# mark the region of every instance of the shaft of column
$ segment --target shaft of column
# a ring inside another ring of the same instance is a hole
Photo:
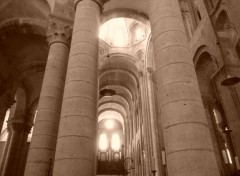
[[[151,125],[151,132],[153,143],[153,151],[155,159],[156,171],[156,175],[162,175],[163,171],[162,167],[162,163],[160,159],[161,157],[160,143],[159,141],[158,134],[161,133],[161,129],[158,129],[157,127],[156,114],[155,106],[154,101],[155,103],[154,94],[152,78],[152,72],[147,71],[146,80],[146,84],[148,92],[147,91],[148,96],[149,108],[149,118]]]
[[[20,176],[20,173],[18,169],[18,166],[22,164],[21,161],[21,160],[23,156],[21,155],[23,150],[25,151],[24,145],[22,144],[27,143],[27,137],[30,131],[31,127],[31,125],[26,124],[19,122],[10,121],[8,125],[10,126],[12,134],[11,133],[11,138],[10,142],[8,146],[8,150],[5,161],[4,168],[2,172],[2,176]]]
[[[23,132],[22,133],[22,140],[20,146],[21,144],[21,149],[19,154],[20,158],[19,156],[19,161],[17,165],[16,164],[16,169],[15,176],[23,176],[24,174],[26,163],[26,153],[28,153],[28,137],[32,127],[32,125],[30,126],[26,126]]]
[[[25,172],[25,176],[45,176],[48,171],[50,163],[50,160],[54,158],[59,124],[63,93],[69,52],[69,47],[71,31],[68,24],[62,23],[53,19],[50,22],[48,32],[49,45],[50,45],[49,53],[43,81],[37,112],[34,129],[30,146],[28,156]]]
[[[2,176],[5,165],[6,158],[8,153],[9,146],[11,141],[12,133],[12,132],[8,127],[8,135],[7,140],[4,146],[4,148],[1,159],[0,168],[0,176]]]
[[[8,110],[8,107],[9,109],[14,102],[15,104],[15,102],[14,98],[12,98],[6,95],[5,95],[1,97],[0,100],[0,133],[1,133],[5,118],[7,110]]]
[[[154,45],[154,54],[155,58],[159,100],[159,107],[161,114],[164,140],[166,151],[166,155],[168,175],[173,176],[205,176],[207,175],[216,176],[220,175],[218,170],[212,143],[199,89],[195,71],[189,48],[186,34],[183,23],[178,0],[150,0],[150,9],[149,14]]]
[[[152,137],[150,133],[149,132],[150,129],[148,128],[151,128],[149,122],[148,124],[149,110],[148,108],[147,105],[150,102],[146,101],[147,97],[146,92],[147,86],[145,80],[145,74],[144,74],[139,77],[139,78],[141,94],[142,104],[141,108],[142,112],[143,120],[143,124],[144,144],[145,151],[146,155],[145,160],[146,160],[145,164],[146,162],[145,168],[146,166],[146,173],[151,173],[151,169],[152,169],[150,161],[151,161],[152,154],[151,150],[152,144]]]
[[[53,174],[55,176],[80,176],[78,175],[90,176],[95,175],[96,146],[97,120],[98,98],[98,49],[99,45],[98,40],[98,34],[100,23],[100,17],[101,7],[99,1],[87,0],[77,0],[75,4],[76,9],[72,40],[68,65],[63,101],[56,152]]]

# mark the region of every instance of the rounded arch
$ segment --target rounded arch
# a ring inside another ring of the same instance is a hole
[[[107,109],[113,109],[118,111],[119,112],[120,112],[124,119],[125,119],[125,118],[127,115],[127,113],[124,107],[117,103],[111,102],[107,103],[105,103],[100,106],[99,107],[99,112],[102,112],[106,110]]]
[[[16,19],[13,19],[7,20],[1,23],[0,26],[0,40],[2,40],[6,38],[8,36],[16,34],[32,34],[37,35],[46,36],[47,24],[47,22],[43,20],[36,19],[30,18],[20,18]]]
[[[100,106],[106,103],[112,103],[110,102],[116,103],[122,106],[126,111],[129,110],[130,105],[129,104],[127,100],[123,97],[119,95],[113,95],[115,96],[108,97],[104,97],[99,100],[99,106]]]
[[[215,72],[217,68],[216,69],[216,64],[217,60],[214,60],[217,58],[213,58],[207,51],[206,48],[200,48],[200,52],[196,55],[195,56],[199,58],[194,58],[197,60],[195,70],[196,68],[196,72],[200,90],[201,95],[204,103],[208,103],[204,101],[210,101],[213,99],[213,95],[211,85],[211,78],[212,76]]]
[[[123,129],[123,133],[125,133],[125,123],[123,115],[119,112],[115,110],[111,109],[105,109],[104,111],[100,112],[99,111],[98,122],[99,122],[105,119],[114,119],[118,121],[122,124]]]
[[[116,18],[120,18],[121,17],[126,18],[130,18],[141,22],[147,25],[150,25],[149,20],[149,18],[147,14],[139,12],[135,10],[131,9],[117,8],[119,9],[108,10],[103,13],[101,20],[102,24],[109,20]]]
[[[128,94],[129,91],[130,93],[130,97],[136,97],[136,90],[137,90],[139,86],[138,73],[139,73],[137,67],[130,61],[129,61],[128,57],[121,55],[112,55],[109,57],[107,57],[100,59],[100,70],[99,68],[100,76],[99,75],[100,83],[100,90],[105,88],[106,87],[110,87],[116,91],[120,90],[119,89],[118,87],[122,87],[126,89],[121,89],[122,95],[124,98],[128,98],[123,94]]]
[[[214,56],[214,54],[212,54],[212,52],[208,46],[206,45],[202,45],[198,47],[193,57],[193,61],[195,66],[196,69],[196,67],[200,61],[202,57],[199,57],[204,53],[208,53],[211,58],[208,58],[214,62],[218,62],[219,63],[221,62],[219,58],[219,57]],[[216,61],[214,60],[212,59],[216,59]],[[213,57],[215,58],[212,58]]]

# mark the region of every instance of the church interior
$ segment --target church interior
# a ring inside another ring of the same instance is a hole
[[[173,176],[240,176],[240,171],[240,10],[240,0],[2,0],[0,4],[0,176]]]

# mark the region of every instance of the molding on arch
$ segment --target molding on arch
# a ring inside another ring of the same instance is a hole
[[[110,109],[108,108],[115,110],[113,111],[119,110],[117,111],[121,112],[122,116],[125,117],[127,116],[127,112],[125,108],[121,105],[117,103],[111,102],[110,103],[106,103],[101,105],[101,106],[98,107],[98,111],[101,112],[105,111],[106,109]]]
[[[110,55],[110,59],[108,57],[107,55],[103,57],[99,58],[99,63],[100,61],[99,67],[100,75],[101,73],[104,67],[106,67],[108,60],[110,60],[109,62],[113,61],[115,59],[119,60],[120,63],[119,64],[122,62],[126,63],[128,65],[130,64],[132,68],[128,69],[129,68],[124,68],[120,66],[119,69],[128,71],[130,73],[134,76],[137,81],[138,81],[139,71],[139,70],[135,64],[136,60],[137,59],[128,54],[122,53],[111,53]],[[113,69],[111,67],[115,67],[116,63],[116,61],[114,65],[115,66],[111,66],[111,63],[109,63],[109,69]],[[117,67],[116,67],[117,69],[119,68]]]
[[[108,88],[113,89],[117,90],[115,91],[117,92],[116,96],[117,96],[127,103],[128,108],[130,109],[131,105],[132,107],[133,96],[130,90],[125,87],[118,85],[111,85],[109,86],[105,86],[100,89]],[[103,95],[101,98],[100,96],[99,102],[103,102],[106,101],[106,97],[105,99]],[[120,91],[118,92],[118,87],[119,89],[120,87]],[[116,88],[117,88],[117,89],[114,89]]]
[[[209,54],[210,55],[216,56],[214,57],[216,58],[219,65],[220,66],[221,66],[221,62],[222,62],[220,53],[217,50],[213,49],[210,47],[204,44],[201,45],[194,51],[193,56],[193,62],[196,69],[197,64],[199,61],[200,55],[205,52]]]
[[[102,24],[109,20],[116,18],[122,18],[120,17],[126,18],[130,18],[141,22],[147,25],[150,25],[149,20],[149,16],[147,14],[136,11],[136,10],[124,8],[120,8],[118,9],[114,9],[107,11],[104,12],[102,16],[101,21]]]
[[[111,103],[115,103],[121,105],[125,110],[127,113],[127,110],[131,109],[129,108],[129,104],[126,99],[121,96],[114,96],[116,97],[115,99],[113,95],[113,98],[104,98],[103,96],[103,98],[99,100],[99,107],[104,104]]]
[[[136,57],[133,56],[129,54],[125,53],[119,53],[115,52],[117,53],[111,53],[107,55],[105,55],[99,58],[99,60],[103,60],[108,59],[106,58],[110,56],[111,57],[121,57],[128,60],[130,63],[134,64],[136,61]]]
[[[18,66],[4,82],[4,86],[5,85],[1,91],[4,93],[7,92],[9,92],[10,95],[14,97],[17,90],[19,86],[25,78],[26,76],[31,75],[38,72],[44,72],[46,64],[46,61],[35,61],[26,63],[23,64]]]
[[[199,59],[202,53],[206,52],[210,54],[211,56],[209,49],[206,45],[201,45],[196,51],[193,57],[194,66],[196,67],[196,66],[199,61]]]
[[[120,68],[118,69],[109,69],[102,72],[101,73],[100,75],[99,73],[99,79],[103,78],[104,76],[108,76],[106,75],[113,73],[111,74],[118,73],[125,74],[129,76],[134,82],[137,88],[139,85],[138,79],[135,74],[127,69]],[[118,81],[117,79],[116,81]]]
[[[99,111],[98,115],[99,113],[98,118],[98,122],[101,122],[99,121],[106,119],[103,117],[102,119],[101,116],[105,115],[103,114],[111,111],[113,111],[115,113],[120,115],[120,118],[119,116],[117,117],[113,116],[113,118],[117,120],[122,124],[123,128],[123,133],[125,134],[126,125],[127,117],[128,116],[124,116],[124,115],[120,110],[111,108],[108,108],[104,109],[100,111]]]
[[[47,25],[47,21],[31,18],[16,18],[12,19],[6,20],[1,23],[0,24],[0,40],[2,40],[6,38],[8,36],[16,34],[31,34],[43,36],[46,36]]]

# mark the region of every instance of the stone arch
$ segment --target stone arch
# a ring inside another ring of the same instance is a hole
[[[205,45],[203,45],[199,47],[194,55],[193,61],[194,59],[195,68],[199,85],[200,91],[202,98],[213,99],[213,96],[211,84],[211,79],[216,70],[219,69],[219,62],[216,57],[211,54],[207,46]]]
[[[137,95],[136,94],[136,90],[138,89],[139,85],[138,75],[139,73],[137,67],[130,61],[129,61],[128,57],[121,55],[110,55],[110,57],[106,57],[101,59],[100,62],[100,67],[99,72],[100,72],[99,76],[100,82],[100,90],[110,86],[112,86],[113,89],[117,91],[117,87],[121,86],[126,88],[128,90],[125,94],[129,91],[131,95],[134,99]]]
[[[47,24],[47,22],[43,20],[36,19],[30,18],[19,18],[17,19],[6,20],[0,24],[0,40],[2,40],[6,38],[8,36],[15,34],[31,34],[43,36],[46,36]]]
[[[222,134],[222,130],[220,131],[217,129],[218,125],[217,118],[214,113],[214,109],[220,110],[219,109],[217,105],[216,107],[216,104],[220,105],[217,99],[215,91],[216,91],[215,87],[215,83],[213,79],[212,78],[217,69],[219,69],[216,63],[218,62],[215,57],[208,52],[209,51],[207,47],[208,46],[201,46],[197,51],[194,56],[194,61],[196,64],[195,68],[198,82],[202,99],[205,111],[205,114],[207,118],[207,121],[213,143],[216,158],[219,169],[225,167],[222,152],[223,147],[222,142],[219,136],[223,135]],[[221,118],[222,116],[222,111],[221,113]]]
[[[106,118],[103,117],[101,116],[105,114],[103,113],[114,112],[112,113],[116,115],[116,118],[115,119],[119,121],[119,123],[120,121],[123,127],[124,130],[126,125],[125,122],[126,124],[126,117],[123,112],[117,109],[111,108],[106,108],[100,111],[99,112],[99,116],[98,121],[100,121]]]
[[[202,45],[199,47],[198,48],[195,53],[193,57],[193,61],[196,68],[197,64],[199,61],[201,57],[199,56],[203,53],[209,53],[210,57],[212,54],[210,54],[211,52],[208,46],[204,45]],[[221,60],[217,60],[218,64],[220,61]],[[216,57],[216,59],[220,59],[218,58]]]
[[[5,93],[6,92],[13,97],[14,97],[19,86],[27,76],[35,74],[35,73],[44,72],[46,64],[46,62],[44,61],[34,61],[36,62],[32,62],[24,64],[23,64],[16,68],[11,74],[7,80],[6,79],[3,85],[5,85],[1,87],[1,93]]]
[[[3,41],[5,38],[14,36],[15,35],[22,35],[24,38],[26,34],[28,35],[32,35],[39,36],[43,39],[43,41],[46,36],[47,24],[47,22],[43,20],[31,18],[20,18],[16,19],[12,19],[4,21],[0,24],[0,41]],[[20,63],[14,64],[14,68],[8,68],[12,70],[9,74],[5,75],[5,78],[2,78],[1,83],[1,93],[5,93],[7,90],[11,96],[15,96],[16,91],[18,87],[22,82],[23,79],[27,76],[33,74],[31,73],[39,72],[43,72],[45,68],[46,61],[44,57],[44,59],[40,59],[32,60],[32,58],[26,58],[26,61]],[[20,62],[20,59],[15,59],[15,60]]]
[[[105,11],[102,16],[101,22],[103,23],[109,20],[116,18],[124,17],[126,18],[130,18],[141,22],[147,25],[149,25],[149,18],[147,14],[139,12],[135,10],[130,9],[118,8],[120,9],[116,9]]]
[[[129,110],[129,106],[130,106],[127,100],[123,97],[118,95],[115,95],[111,97],[105,97],[99,100],[99,106],[101,106],[103,104],[108,103],[112,103],[110,102],[116,103],[122,106],[126,111]]]
[[[215,66],[215,64],[211,56],[208,52],[205,51],[200,54],[202,55],[199,55],[198,61],[196,64],[196,71],[199,85],[201,94],[203,101],[205,104],[204,100],[209,101],[214,98],[213,97],[213,96],[210,83],[211,79],[211,77],[215,71],[215,69],[213,69]]]

